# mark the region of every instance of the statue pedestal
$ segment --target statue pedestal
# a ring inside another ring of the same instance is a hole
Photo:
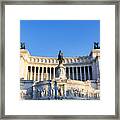
[[[57,79],[64,79],[62,80],[67,79],[66,75],[65,68],[62,63],[58,65],[57,70]]]

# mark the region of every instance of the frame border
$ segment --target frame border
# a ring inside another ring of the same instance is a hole
[[[1,25],[0,30],[1,30],[0,34],[1,38],[0,43],[0,80],[0,119],[114,119],[119,120],[120,116],[120,109],[119,100],[120,102],[119,93],[119,79],[120,81],[119,70],[120,66],[119,61],[120,57],[119,52],[120,51],[119,44],[119,38],[120,30],[119,32],[120,22],[119,18],[120,16],[120,1],[118,0],[91,0],[58,0],[60,1],[54,0],[48,0],[40,1],[42,0],[36,1],[5,1],[3,0],[0,4],[0,8],[1,14],[0,12],[1,17],[0,21]],[[115,5],[115,115],[5,115],[5,5]]]

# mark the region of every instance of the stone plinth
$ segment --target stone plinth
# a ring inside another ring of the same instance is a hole
[[[65,80],[63,79],[67,79],[66,75],[65,66],[64,68],[63,64],[59,64],[57,68],[57,75],[56,79],[60,80],[59,79]]]

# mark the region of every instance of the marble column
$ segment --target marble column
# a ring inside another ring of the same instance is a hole
[[[84,68],[84,80],[86,80],[86,76],[85,65]]]
[[[50,68],[50,81],[51,79],[51,66]]]
[[[36,67],[34,67],[34,81],[36,81]]]
[[[50,70],[48,66],[47,70],[48,76],[48,81],[50,78],[50,74],[49,71],[50,73],[49,69]]]
[[[78,69],[76,65],[76,78],[78,81]]]
[[[53,77],[55,81],[55,67],[53,68],[54,70],[54,77]]]
[[[32,74],[33,76],[32,71],[32,67],[31,65],[30,74],[30,80],[32,80]]]
[[[38,81],[40,81],[40,67],[38,67]]]
[[[41,79],[43,82],[44,78],[44,67],[42,67],[42,71],[41,75],[42,73],[41,77],[42,75]]]
[[[44,79],[44,66],[43,68],[43,81]]]
[[[70,79],[70,67],[68,67],[68,79]]]
[[[72,67],[72,78],[74,81],[74,67]]]
[[[47,77],[49,81],[49,75],[50,77],[49,72],[49,67],[45,69],[47,69]]]
[[[87,66],[88,70],[88,80],[90,80],[90,75],[89,66]]]
[[[82,75],[81,66],[80,69],[80,80],[82,80]]]

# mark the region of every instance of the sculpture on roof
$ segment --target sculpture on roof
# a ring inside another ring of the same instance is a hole
[[[94,49],[100,49],[99,42],[94,42]]]
[[[26,43],[22,42],[20,44],[20,49],[25,49],[25,44]]]
[[[59,64],[61,64],[64,59],[63,58],[63,54],[60,49],[58,56]]]

